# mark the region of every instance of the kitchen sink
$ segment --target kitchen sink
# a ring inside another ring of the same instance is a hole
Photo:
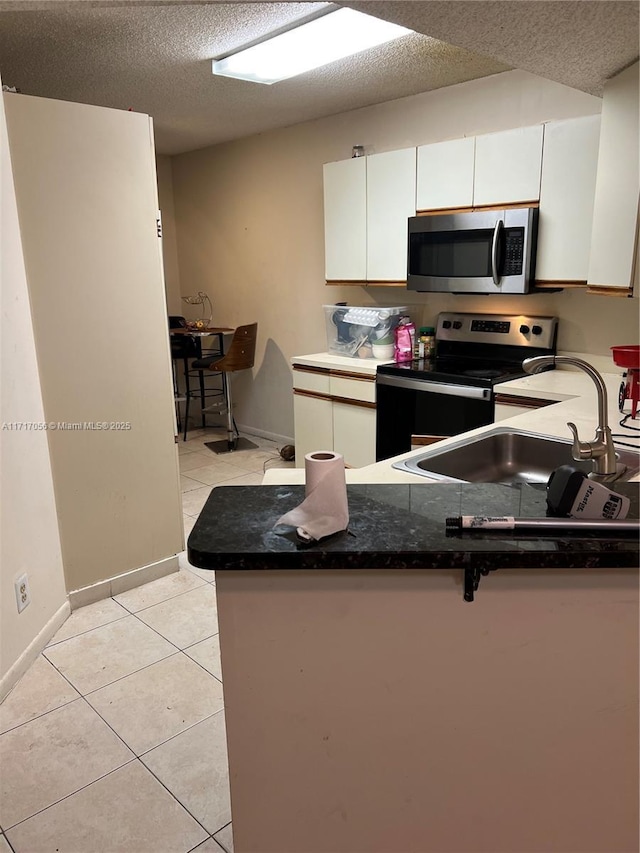
[[[572,441],[504,427],[498,427],[474,438],[461,440],[440,449],[436,444],[422,454],[394,463],[394,468],[439,480],[512,484],[522,482],[546,484],[552,471],[562,465],[569,464],[588,474],[592,469],[591,461],[573,461],[571,450]],[[619,461],[627,467],[619,479],[623,481],[629,479],[640,471],[640,454],[630,450],[617,449]]]

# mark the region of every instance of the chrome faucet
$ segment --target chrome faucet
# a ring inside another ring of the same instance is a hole
[[[564,356],[539,356],[523,360],[523,369],[528,373],[538,373],[546,367],[558,364],[566,364],[580,368],[590,376],[595,383],[598,396],[598,424],[593,442],[580,441],[576,425],[571,422],[566,423],[573,435],[572,455],[575,460],[591,459],[593,463],[593,471],[588,475],[591,479],[602,482],[615,480],[624,470],[624,466],[618,463],[612,436],[608,423],[607,391],[601,375],[588,363],[580,359]]]

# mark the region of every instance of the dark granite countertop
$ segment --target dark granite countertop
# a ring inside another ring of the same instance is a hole
[[[188,556],[194,566],[207,569],[429,569],[458,568],[479,573],[501,568],[638,568],[640,550],[637,536],[570,532],[526,535],[521,531],[488,531],[446,535],[445,520],[449,516],[470,515],[541,517],[546,515],[545,486],[525,484],[511,485],[458,483],[438,484],[409,484],[351,485],[347,487],[350,517],[349,529],[311,546],[301,543],[292,528],[272,529],[278,518],[304,500],[304,486],[223,486],[213,489],[189,537]],[[631,498],[630,520],[639,518],[640,483],[616,484],[615,490]]]

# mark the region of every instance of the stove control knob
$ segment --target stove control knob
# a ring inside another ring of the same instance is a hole
[[[442,324],[442,327],[445,329],[449,329],[451,326],[451,321],[447,320],[444,320]]]
[[[453,324],[453,328],[456,329],[460,329],[462,326],[462,322],[460,321],[454,321]]]
[[[519,331],[523,334],[528,334],[530,330],[529,326],[524,324],[522,326],[521,324]]]
[[[532,333],[535,335],[540,335],[543,331],[541,326],[535,324],[532,328]]]

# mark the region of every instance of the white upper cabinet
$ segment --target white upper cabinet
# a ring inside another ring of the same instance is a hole
[[[417,189],[416,206],[417,210],[433,210],[438,209],[471,207],[473,203],[475,137],[467,137],[420,146],[417,150]]]
[[[367,175],[366,157],[361,157],[324,164],[324,214],[325,236],[325,267],[327,280],[349,280],[364,281],[367,277]]]
[[[416,148],[410,148],[325,164],[324,171],[325,273],[327,281],[382,282],[406,282],[407,231],[407,218],[415,214],[416,172]]]
[[[366,278],[370,281],[405,281],[407,274],[407,219],[416,213],[416,148],[411,148],[367,156],[367,271]]]
[[[538,246],[535,277],[537,281],[575,281],[586,282],[588,273],[600,128],[600,115],[596,115],[567,120],[550,122],[545,125],[539,217]]]
[[[591,245],[588,281],[589,286],[628,289],[632,284],[636,259],[636,246],[638,223],[638,208],[640,181],[639,172],[639,64],[635,64],[607,82],[604,90]]]
[[[474,189],[473,205],[476,206],[539,200],[542,155],[543,125],[538,125],[476,137]]]

